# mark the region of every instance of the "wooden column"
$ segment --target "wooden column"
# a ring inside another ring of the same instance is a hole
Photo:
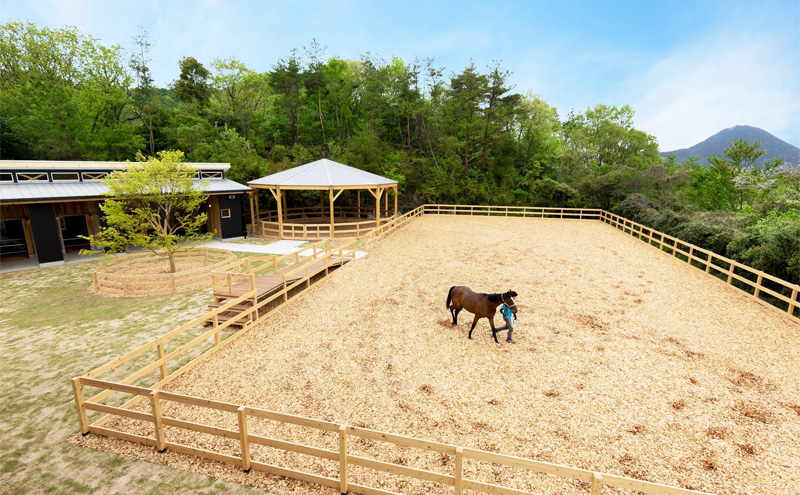
[[[384,204],[384,213],[385,211],[388,217],[389,198],[388,197],[388,189],[384,189],[385,193]]]
[[[344,192],[344,188],[337,193],[335,195],[332,186],[329,190],[330,204],[330,236],[332,240],[334,237],[334,203],[337,198]]]
[[[380,200],[382,193],[383,195],[384,190],[380,188],[377,189],[376,200],[376,228],[380,226],[380,217],[381,219],[380,210]]]
[[[361,215],[361,192],[360,188],[357,192],[357,217],[360,221]]]
[[[397,218],[398,214],[398,186],[394,186],[394,217]]]
[[[254,193],[256,218],[259,223],[260,221],[260,213],[258,197],[258,189],[255,189]],[[262,236],[263,234],[263,229],[261,232]],[[257,232],[259,231],[254,229],[256,233]]]
[[[334,239],[334,199],[333,188],[329,188],[330,210],[330,238]]]
[[[255,237],[256,231],[256,225],[254,203],[254,192],[249,193],[249,197],[251,214],[251,223],[252,233]]]
[[[279,187],[277,190],[276,198],[278,207],[278,212],[279,234],[279,239],[283,239],[283,217],[282,200],[283,194]]]

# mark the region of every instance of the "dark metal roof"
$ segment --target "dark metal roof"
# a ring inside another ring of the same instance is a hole
[[[108,187],[100,181],[68,182],[25,181],[17,183],[0,183],[0,203],[19,203],[51,200],[55,201],[69,199],[102,199],[107,197]],[[228,179],[203,179],[208,184],[203,188],[204,192],[211,194],[250,192],[251,188]],[[200,183],[201,179],[192,179],[196,183]]]

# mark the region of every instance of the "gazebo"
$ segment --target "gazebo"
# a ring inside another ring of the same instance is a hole
[[[326,159],[316,161],[254,180],[248,183],[256,192],[260,189],[268,189],[277,202],[277,210],[260,213],[257,194],[250,194],[251,218],[254,232],[266,237],[297,239],[318,239],[330,237],[359,237],[397,216],[397,181]],[[320,190],[320,202],[319,207],[286,208],[287,191]],[[357,190],[356,207],[335,207],[335,201],[346,190]],[[361,190],[366,190],[375,198],[375,208],[361,206]],[[389,216],[389,191],[394,193],[394,212]],[[381,212],[381,198],[384,198],[384,208]],[[328,197],[326,206],[325,190]]]

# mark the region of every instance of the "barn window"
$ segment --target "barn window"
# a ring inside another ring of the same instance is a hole
[[[47,173],[41,172],[43,173],[17,173],[18,181],[48,181]]]
[[[10,173],[0,173],[0,182],[13,182],[13,175]]]
[[[53,181],[80,181],[79,174],[76,172],[63,172],[61,173],[52,173],[51,175]]]
[[[104,178],[109,174],[105,172],[85,172],[82,174],[84,182],[85,181],[90,180],[99,180]]]
[[[201,179],[221,179],[222,177],[222,172],[201,172],[200,177],[201,175]]]
[[[231,209],[222,209],[221,212],[221,217],[224,218],[230,218],[231,216]]]

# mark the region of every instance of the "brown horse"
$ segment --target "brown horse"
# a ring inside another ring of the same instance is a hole
[[[474,319],[468,335],[470,339],[473,331],[477,323],[480,318],[488,318],[491,326],[495,343],[499,344],[496,334],[497,330],[494,324],[494,319],[498,306],[505,303],[512,311],[516,316],[517,310],[514,298],[518,294],[514,291],[510,291],[500,294],[493,294],[477,293],[465,286],[452,286],[449,291],[446,304],[451,313],[453,320],[453,326],[457,325],[457,317],[459,312],[464,309],[474,314]]]

